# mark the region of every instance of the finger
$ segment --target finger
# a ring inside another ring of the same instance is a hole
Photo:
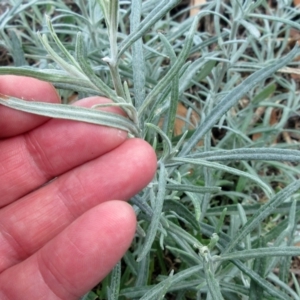
[[[76,300],[87,292],[106,276],[113,267],[121,258],[129,247],[134,235],[136,224],[134,210],[127,204],[120,201],[111,201],[100,205],[90,210],[84,214],[35,254],[23,262],[7,270],[0,275],[0,299],[24,299],[25,294],[26,299],[60,299]]]
[[[0,78],[0,93],[6,95],[21,98],[30,101],[40,101],[52,103],[60,103],[60,98],[54,87],[49,83],[32,78],[12,75],[2,75]],[[9,137],[26,132],[40,125],[48,120],[49,118],[26,113],[14,110],[0,104],[0,138]]]
[[[0,196],[0,207],[6,205],[27,194],[53,178],[79,165],[95,158],[113,149],[122,143],[127,138],[127,133],[118,129],[80,122],[65,120],[52,119],[45,124],[23,135],[0,141]],[[90,97],[77,102],[76,105],[90,107],[95,104],[111,102],[108,99],[99,97]],[[110,107],[105,109],[115,113],[123,114],[121,110],[115,107]]]
[[[115,199],[126,200],[132,197],[148,184],[153,177],[156,169],[156,156],[151,146],[141,139],[129,139],[115,149],[98,158],[91,161],[61,176],[47,185],[4,208],[0,212],[0,258],[0,272],[5,269],[25,259],[36,251],[86,211],[97,205],[106,201]]]

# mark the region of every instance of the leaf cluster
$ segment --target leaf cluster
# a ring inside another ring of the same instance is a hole
[[[290,43],[291,28],[299,29],[299,10],[292,7],[291,1],[279,1],[273,9],[266,0],[252,1],[248,0],[208,1],[200,7],[197,16],[189,17],[189,7],[176,12],[180,0],[110,0],[76,0],[71,5],[66,1],[25,1],[8,0],[8,9],[0,18],[0,43],[8,52],[15,66],[0,67],[0,74],[13,74],[33,77],[50,82],[58,88],[64,101],[61,105],[28,102],[0,94],[0,104],[37,114],[116,127],[127,131],[129,135],[144,138],[155,148],[158,158],[157,174],[148,187],[130,200],[138,216],[138,230],[130,250],[102,284],[102,289],[97,287],[82,299],[90,299],[203,299],[300,299],[300,288],[296,277],[291,268],[291,258],[300,255],[297,235],[300,215],[299,144],[296,128],[287,127],[291,118],[299,115],[299,94],[297,82],[285,74],[294,70],[298,63],[294,59],[300,52],[298,48]],[[69,106],[67,98],[75,93],[80,98],[89,95],[102,95],[110,98],[127,113],[127,118],[97,110]],[[184,107],[184,114],[177,114],[180,106]],[[176,135],[174,128],[181,133]]]

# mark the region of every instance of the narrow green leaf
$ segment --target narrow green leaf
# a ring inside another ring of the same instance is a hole
[[[152,289],[143,296],[140,300],[153,300],[151,299],[163,300],[165,294],[169,288],[172,282],[172,279],[174,271],[172,270],[169,276],[163,281],[156,285],[154,289]]]
[[[248,234],[255,228],[268,216],[273,212],[275,208],[290,197],[296,192],[300,189],[300,180],[298,180],[293,182],[286,187],[277,194],[258,210],[247,222],[243,227],[237,234],[233,239],[227,248],[224,254],[229,252],[234,249],[237,244]]]
[[[199,263],[199,259],[194,256],[195,255],[190,253],[192,252],[184,250],[183,250],[177,247],[166,246],[166,249],[169,249],[175,256],[179,258],[183,261],[188,265],[198,265]]]
[[[223,252],[223,251],[230,242],[231,241],[231,237],[221,231],[218,233],[219,239],[217,245],[218,248]],[[209,238],[214,234],[216,230],[215,226],[212,226],[207,224],[203,222],[198,222],[200,223],[201,231],[202,234]],[[236,250],[244,250],[244,247],[241,247],[239,244],[236,248],[238,249]]]
[[[164,161],[170,157],[173,152],[172,147],[173,149],[172,144],[167,135],[157,126],[151,123],[146,123],[145,125],[150,128],[154,129],[155,131],[159,133],[163,140],[164,144],[163,154],[162,157],[162,161]]]
[[[2,95],[0,93],[0,104],[8,107],[26,112],[49,117],[54,118],[67,119],[69,120],[80,121],[100,125],[117,128],[131,133],[138,136],[138,130],[134,124],[123,116],[108,112],[76,106],[60,104],[55,104],[51,103],[26,101],[13,97]]]
[[[80,68],[78,64],[74,58],[65,47],[56,34],[51,22],[50,17],[46,15],[46,17],[45,15],[47,25],[50,33],[55,43],[58,47],[67,60],[76,68],[80,71]]]
[[[161,215],[164,201],[165,194],[166,178],[166,172],[165,167],[163,163],[161,163],[160,166],[158,185],[158,190],[156,198],[156,203],[149,228],[148,230],[142,250],[141,250],[137,259],[138,262],[141,261],[150,250],[156,235],[160,222]]]
[[[109,98],[115,101],[116,102],[120,102],[120,100],[117,96],[115,92],[102,81],[95,73],[87,62],[86,60],[85,53],[83,38],[81,33],[77,33],[76,48],[76,57],[79,64],[86,77],[92,82],[97,89],[103,93]]]
[[[166,130],[166,132],[169,138],[172,139],[175,125],[176,116],[178,107],[179,99],[179,75],[176,75],[172,81],[171,86],[171,98],[170,105],[165,122],[167,123]]]
[[[171,161],[182,163],[192,164],[215,169],[220,170],[239,176],[243,176],[257,183],[266,193],[269,197],[273,194],[271,188],[258,177],[251,174],[228,166],[213,162],[209,162],[205,160],[201,159],[183,158],[175,157],[171,159],[173,160]]]
[[[138,266],[137,274],[136,278],[135,287],[144,286],[146,286],[148,282],[150,270],[150,252],[148,252],[141,261],[137,264]]]
[[[200,229],[199,223],[198,223],[193,214],[189,211],[187,207],[178,201],[174,200],[166,200],[164,203],[163,211],[173,211],[184,220],[192,225],[195,230],[199,231]]]
[[[207,211],[206,216],[217,216],[221,215],[222,211],[226,208],[227,212],[227,215],[238,214],[237,205],[226,205],[226,207],[222,206],[209,208]],[[291,204],[292,203],[288,202],[287,203],[283,203],[274,209],[273,213],[277,213],[285,214],[289,212],[290,210]],[[260,209],[263,205],[261,204],[255,204],[253,205],[243,205],[244,210],[247,215],[251,215],[253,214]],[[300,211],[300,200],[296,202],[296,211]],[[276,233],[275,236],[277,235]]]
[[[219,233],[223,227],[224,223],[224,220],[227,213],[227,208],[225,207],[222,211],[222,212],[218,221],[215,232],[217,233],[215,234],[219,234]],[[207,213],[206,214],[207,216]]]
[[[146,289],[144,288],[142,292],[137,291],[137,287],[123,289],[120,294],[120,296],[124,296],[128,298],[129,299],[133,299],[139,297],[139,298],[147,292],[149,296],[153,293],[158,294],[156,293],[160,293],[161,290],[163,290],[165,282],[162,282],[157,285],[148,287]],[[171,283],[170,288],[175,287],[180,283],[189,278],[193,276],[197,276],[198,277],[202,267],[197,265],[186,269],[177,273],[177,274],[173,275],[171,279]],[[155,297],[153,298],[148,298],[151,299],[156,299]],[[151,290],[151,294],[150,293]]]
[[[197,193],[189,192],[185,191],[187,192],[185,192],[188,197],[192,203],[194,207],[194,214],[197,221],[198,221],[198,223],[201,218],[201,204],[202,197],[201,199]],[[205,196],[208,193],[204,193]]]
[[[46,51],[47,51],[51,58],[53,60],[63,69],[69,74],[75,77],[82,78],[80,79],[87,80],[87,78],[78,68],[73,65],[69,63],[56,52],[49,44],[49,42],[47,37],[45,34],[41,35],[40,33],[37,33],[38,37],[40,40]]]
[[[228,292],[232,292],[237,295],[243,295],[248,296],[249,292],[248,293],[248,288],[247,288],[241,284],[232,283],[230,282],[220,281],[220,283],[219,283],[221,287],[222,291],[224,291],[224,293]],[[240,296],[238,296],[233,300],[240,300]]]
[[[173,47],[172,46],[168,40],[163,34],[159,32],[158,34],[160,39],[162,42],[166,50],[167,54],[170,59],[172,66],[176,61],[177,57]]]
[[[246,29],[254,38],[259,39],[261,35],[260,32],[255,25],[243,19],[241,19],[240,22],[240,24],[246,28]]]
[[[4,75],[8,74],[22,76],[31,77],[52,83],[56,87],[69,89],[73,91],[79,91],[86,92],[90,94],[99,94],[99,92],[98,89],[95,89],[93,84],[87,79],[85,80],[81,78],[76,78],[71,76],[64,71],[46,69],[42,70],[36,69],[29,67],[0,67],[0,75]],[[105,95],[102,92],[101,95]]]
[[[288,25],[299,30],[300,30],[300,24],[297,22],[292,21],[292,20],[276,16],[269,15],[265,14],[261,14],[251,13],[247,16],[251,17],[263,19],[270,20],[281,23]]]
[[[183,156],[189,153],[203,137],[205,133],[209,131],[223,115],[241,99],[243,95],[251,89],[258,83],[262,81],[273,74],[292,60],[299,52],[298,46],[295,46],[293,50],[287,55],[278,61],[269,66],[265,67],[246,78],[241,84],[236,87],[221,100],[211,111],[208,116],[206,116],[205,120],[195,131],[188,143],[185,144],[179,155]]]
[[[133,74],[134,92],[135,106],[137,111],[142,104],[145,98],[145,87],[146,79],[145,72],[146,68],[144,56],[143,46],[143,42],[142,38],[138,38],[132,45],[132,68]],[[131,8],[130,23],[130,32],[133,33],[139,26],[141,17],[141,13],[142,1],[140,0],[132,0]]]
[[[40,0],[32,0],[25,4],[22,4],[23,0],[18,0],[20,1],[16,1],[12,7],[8,12],[3,14],[3,16],[0,16],[0,28],[1,30],[6,27],[5,26],[10,20],[24,11],[29,7],[33,6],[35,3],[39,1]]]
[[[138,196],[140,195],[135,195],[135,196],[131,198],[131,202],[135,205],[144,213],[148,216],[148,217],[150,221],[150,217],[152,217],[153,213],[153,211],[149,204],[145,201],[142,200],[142,197]]]
[[[284,237],[282,240],[282,236],[284,236],[289,227],[290,222],[287,218],[283,220],[267,233],[264,236],[267,243],[275,241],[276,246],[281,245],[282,245],[284,241]],[[283,203],[285,204],[289,204],[289,208],[288,206],[283,206],[281,205],[276,208],[278,208],[283,207],[282,211],[276,211],[275,209],[273,213],[283,214],[287,214],[288,212],[288,208],[291,209],[291,202]],[[300,222],[300,213],[299,200],[297,203],[296,209],[297,208],[295,212],[296,212],[295,222],[298,223]]]
[[[273,247],[282,247],[282,245],[288,246],[292,246],[294,243],[294,234],[297,222],[296,213],[296,201],[294,200],[291,202],[289,202],[290,206],[289,214],[287,219],[277,224],[276,229],[278,228],[277,234],[272,241]],[[286,282],[288,281],[286,277],[284,280],[281,276],[287,276],[290,272],[290,268],[291,258],[286,256],[281,258],[275,257],[268,257],[268,261],[267,266],[265,273],[269,275],[279,263],[281,265],[280,269],[279,274],[281,281]],[[264,236],[265,242],[270,241],[270,236],[274,234],[270,231],[269,234]],[[279,213],[282,214],[282,212]]]
[[[247,223],[247,218],[244,208],[243,210],[243,206],[239,203],[238,202],[237,206],[239,214],[240,220],[243,226]],[[244,239],[245,247],[247,249],[251,249],[251,237],[249,233],[248,235],[246,235]]]
[[[153,102],[157,101],[158,95],[170,84],[172,80],[178,73],[184,64],[189,54],[191,47],[193,43],[193,38],[196,28],[198,24],[198,18],[195,18],[193,24],[189,33],[186,38],[185,44],[176,62],[171,68],[168,72],[159,82],[149,94],[142,105],[139,110],[139,114],[142,115],[147,107],[151,104],[154,106]]]
[[[201,194],[206,193],[216,193],[220,191],[221,189],[220,187],[216,187],[200,186],[193,185],[187,184],[167,184],[166,187],[166,189],[179,191],[187,192],[186,191],[190,192],[201,193]]]
[[[109,3],[109,29],[110,33],[109,34],[109,38],[114,37],[115,41],[112,42],[115,44],[116,44],[117,33],[118,29],[119,17],[119,1],[117,0],[110,0]]]
[[[111,274],[111,280],[110,285],[108,289],[108,300],[117,300],[119,299],[119,295],[121,276],[121,262],[118,262],[114,268]]]
[[[159,5],[154,8],[145,18],[139,25],[134,32],[131,33],[122,43],[120,47],[121,51],[120,49],[118,56],[119,60],[122,55],[131,45],[134,42],[144,35],[149,29],[152,25],[153,25],[160,19],[167,14],[168,10],[169,11],[178,4],[182,0],[162,0]]]
[[[88,293],[79,300],[96,300],[98,297],[98,295],[91,291]]]
[[[168,231],[172,233],[179,239],[186,242],[194,247],[196,247],[195,246],[199,248],[199,247],[203,246],[200,241],[189,233],[179,226],[171,222],[170,221]],[[194,253],[196,252],[191,252]]]
[[[300,297],[295,292],[293,288],[289,286],[289,282],[286,283],[279,279],[274,273],[269,273],[267,277],[268,280],[273,282],[273,283],[276,287],[281,289],[282,291],[291,296],[290,300],[291,299],[296,300],[300,300]]]
[[[293,200],[288,218],[289,222],[288,226],[286,229],[286,234],[285,239],[287,246],[291,246],[294,242],[294,238],[297,224],[296,221],[296,202],[297,201]],[[280,280],[284,282],[288,282],[289,281],[290,271],[291,267],[292,257],[282,257],[280,261],[281,267],[279,272],[279,276]]]
[[[198,81],[200,81],[207,77],[212,71],[215,66],[216,66],[217,62],[217,61],[212,58],[210,60],[209,56],[207,59],[206,57],[206,61],[202,68],[200,73],[198,77],[197,78]]]
[[[283,292],[278,289],[273,285],[260,276],[252,270],[246,267],[244,264],[237,260],[233,260],[232,262],[244,273],[249,276],[253,280],[260,286],[262,287],[264,291],[273,296],[277,299],[288,300],[292,300],[287,294]]]
[[[207,286],[211,297],[214,300],[223,300],[224,298],[222,296],[219,285],[217,281],[209,267],[209,265],[204,259],[204,271],[206,279]]]
[[[293,282],[295,287],[295,289],[299,298],[300,298],[300,288],[298,280],[293,272],[291,273]]]
[[[18,67],[21,66],[27,65],[27,64],[22,46],[21,42],[19,39],[19,38],[14,30],[9,30],[9,34],[11,45],[12,54],[13,56],[14,66]]]
[[[231,252],[227,254],[223,254],[220,256],[216,256],[214,257],[214,261],[220,261],[237,259],[242,260],[246,260],[256,258],[266,257],[277,256],[299,256],[300,254],[300,247],[295,247],[291,246],[289,247],[269,247],[246,250]]]
[[[218,150],[214,151],[200,152],[192,154],[187,157],[198,158],[202,158],[208,161],[221,161],[252,160],[275,161],[285,161],[300,162],[300,151],[296,150],[283,149],[277,148],[265,148],[244,148],[228,150]]]
[[[178,105],[179,99],[179,75],[177,74],[172,81],[171,86],[171,90],[170,105],[166,115],[164,118],[164,130],[169,138],[170,139],[172,139],[173,135],[174,127]],[[163,43],[169,57],[170,57],[171,65],[175,65],[177,57],[175,52],[172,46],[167,39],[163,34],[159,33],[160,38]]]
[[[268,98],[275,92],[276,88],[276,84],[273,82],[269,84],[266,87],[252,99],[251,103],[253,104],[257,104],[262,101],[267,99]]]
[[[268,255],[263,257],[255,258],[253,265],[253,271],[257,273],[261,277],[265,278],[265,272],[267,260]],[[257,284],[255,280],[251,279],[249,293],[249,300],[260,300],[261,296],[263,293],[263,288]],[[265,242],[264,237],[259,237],[257,250],[260,251],[262,247],[266,246],[265,245]],[[248,267],[250,267],[249,264]]]
[[[110,25],[110,19],[109,17],[110,13],[109,9],[110,11],[110,0],[97,0],[97,2],[99,5],[101,9],[104,16],[105,21],[108,28]]]
[[[136,276],[137,276],[137,274],[138,264],[136,262],[134,257],[132,253],[128,250],[125,254],[122,259],[123,259],[126,265],[130,270],[133,275]]]

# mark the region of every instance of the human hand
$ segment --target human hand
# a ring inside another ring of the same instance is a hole
[[[16,111],[0,105],[0,299],[60,299],[67,300],[78,299],[105,277],[129,247],[135,233],[136,221],[133,209],[124,200],[128,199],[146,186],[153,176],[156,168],[156,159],[154,151],[147,143],[139,139],[126,139],[127,134],[117,129],[85,123],[66,120],[52,119]],[[21,98],[55,103],[59,102],[59,98],[52,85],[35,79],[13,76],[0,76],[0,93]],[[104,98],[94,97],[78,101],[76,105],[90,107],[97,103],[108,102]],[[120,109],[111,107],[106,110],[120,113]]]

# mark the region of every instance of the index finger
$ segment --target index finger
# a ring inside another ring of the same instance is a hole
[[[51,103],[60,103],[60,98],[54,87],[50,83],[44,82],[34,78],[11,75],[2,75],[0,78],[0,93],[6,95],[24,99],[31,101],[41,101]],[[17,111],[0,105],[0,139],[17,135],[28,131],[46,122],[49,118]]]

